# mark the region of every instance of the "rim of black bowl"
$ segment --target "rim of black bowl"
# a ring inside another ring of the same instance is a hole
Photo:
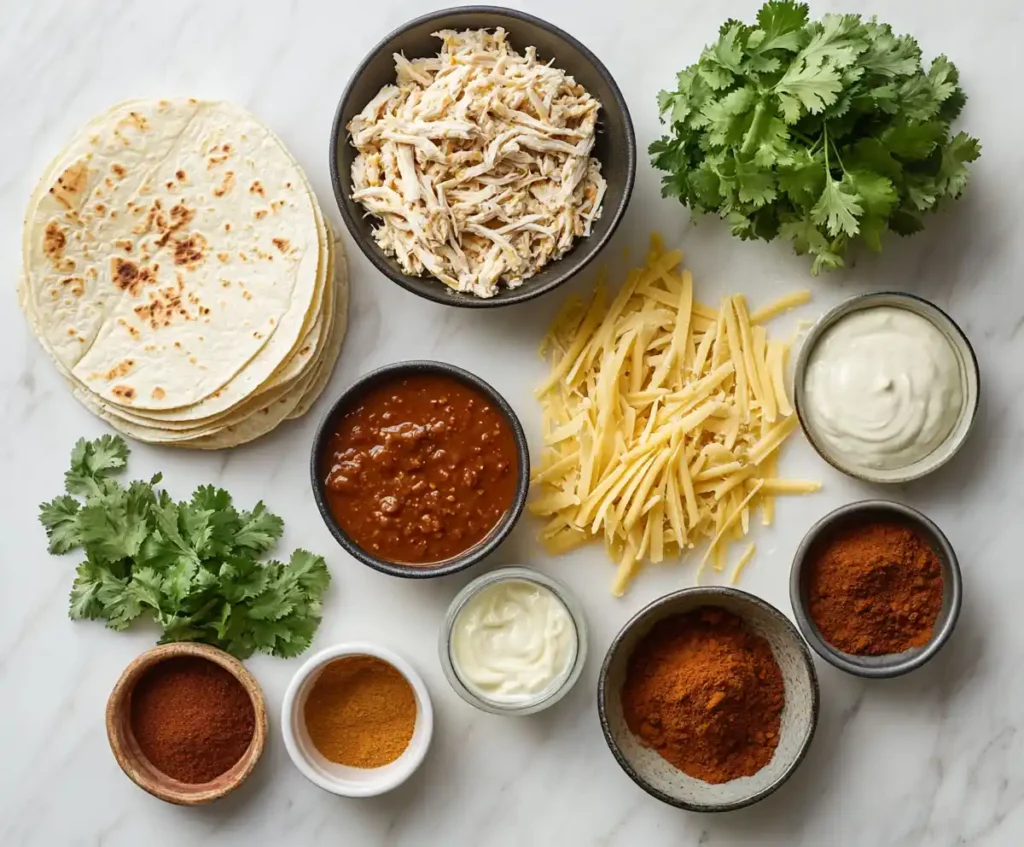
[[[437,303],[463,308],[494,308],[512,305],[534,299],[559,287],[585,268],[599,255],[615,233],[628,207],[634,186],[637,166],[637,155],[635,131],[626,101],[614,78],[600,59],[580,41],[562,29],[536,16],[511,8],[486,5],[471,5],[462,7],[450,7],[418,16],[392,31],[377,43],[364,57],[346,85],[335,112],[329,149],[331,182],[337,204],[350,234],[364,254],[380,272],[409,292]],[[395,38],[415,27],[441,17],[455,14],[467,15],[497,14],[536,25],[568,43],[582,54],[609,86],[617,110],[621,111],[626,132],[627,160],[626,183],[621,201],[613,212],[610,225],[600,238],[589,237],[578,241],[564,259],[585,245],[589,252],[576,267],[554,277],[544,285],[530,288],[528,279],[523,286],[500,298],[484,298],[452,292],[437,279],[437,290],[420,288],[416,284],[433,278],[410,276],[395,270],[361,232],[348,203],[348,177],[343,179],[338,167],[339,144],[347,142],[347,132],[342,122],[342,116],[358,81],[371,61]]]
[[[812,654],[799,630],[783,612],[771,603],[747,591],[727,586],[694,586],[676,591],[658,598],[644,606],[626,622],[613,639],[602,663],[598,681],[598,713],[605,741],[621,768],[636,784],[653,797],[669,805],[689,811],[704,813],[716,813],[733,811],[751,806],[773,794],[789,779],[807,755],[816,732],[820,710],[820,689]],[[795,758],[774,782],[747,798],[732,803],[712,804],[693,803],[677,799],[657,789],[637,773],[621,751],[609,724],[606,711],[607,677],[611,663],[625,636],[645,616],[659,606],[668,604],[683,596],[704,595],[712,604],[716,598],[726,596],[755,605],[786,628],[797,644],[811,683],[810,728]]]
[[[419,579],[440,577],[456,573],[477,564],[496,550],[512,531],[524,509],[529,488],[530,464],[527,440],[520,420],[507,400],[490,384],[473,373],[452,364],[433,360],[407,360],[379,367],[362,376],[342,392],[318,424],[311,451],[310,468],[312,488],[318,510],[325,524],[338,543],[358,561],[383,573],[404,578]],[[369,553],[350,538],[335,519],[324,496],[324,483],[321,477],[320,459],[327,440],[333,435],[336,418],[365,391],[400,374],[436,373],[454,378],[482,393],[501,411],[511,428],[517,451],[518,485],[510,508],[485,538],[464,552],[442,562],[427,564],[402,564],[379,558]]]
[[[821,518],[810,528],[798,547],[792,563],[790,577],[790,598],[797,624],[806,640],[818,655],[835,667],[850,674],[869,679],[883,679],[901,676],[921,667],[933,658],[945,646],[956,626],[962,606],[962,574],[954,548],[937,524],[918,510],[899,502],[882,499],[870,499],[847,504],[836,509]],[[935,623],[938,628],[927,645],[902,660],[898,654],[873,657],[858,657],[839,650],[826,642],[808,612],[804,596],[803,579],[808,566],[809,555],[815,543],[829,534],[838,522],[862,517],[868,521],[870,512],[887,513],[894,521],[917,527],[949,566],[943,566],[943,573],[949,572],[948,586],[944,578],[943,592],[949,591],[949,612]],[[871,664],[863,664],[863,659],[876,660]]]

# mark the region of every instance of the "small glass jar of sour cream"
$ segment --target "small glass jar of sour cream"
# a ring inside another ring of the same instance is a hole
[[[502,715],[523,715],[536,713],[558,702],[572,688],[582,672],[587,652],[587,630],[582,608],[566,587],[558,581],[525,567],[508,567],[483,575],[466,586],[454,599],[447,612],[439,643],[441,665],[450,684],[465,701],[484,711]]]

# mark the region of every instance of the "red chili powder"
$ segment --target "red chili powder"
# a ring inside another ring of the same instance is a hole
[[[141,751],[154,767],[168,776],[185,783],[198,784],[211,781],[232,767],[248,750],[255,731],[255,712],[249,695],[235,677],[214,662],[195,656],[183,656],[165,660],[148,669],[134,687],[131,699],[131,728]]]

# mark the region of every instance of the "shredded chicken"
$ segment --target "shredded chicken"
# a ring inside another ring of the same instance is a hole
[[[438,32],[444,46],[437,57],[410,60],[396,53],[396,84],[385,86],[348,125],[352,144],[360,152],[352,166],[353,198],[381,221],[373,233],[377,242],[409,275],[432,275],[455,290],[490,298],[503,287],[514,288],[568,251],[576,238],[588,236],[599,214],[606,189],[600,163],[591,155],[600,103],[564,72],[539,61],[532,46],[522,56],[509,46],[505,31],[499,28],[492,34],[486,31]]]

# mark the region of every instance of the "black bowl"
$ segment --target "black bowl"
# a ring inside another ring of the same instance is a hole
[[[936,524],[916,510],[901,503],[883,500],[869,500],[847,504],[828,514],[813,526],[799,545],[792,564],[790,580],[790,595],[795,618],[802,633],[812,648],[824,659],[837,668],[851,674],[872,679],[890,678],[905,674],[922,666],[932,659],[948,641],[957,623],[962,603],[962,576],[954,548]],[[902,653],[877,656],[863,656],[846,653],[829,644],[822,635],[810,614],[806,580],[812,561],[821,545],[835,533],[855,525],[869,523],[873,521],[886,521],[902,524],[919,534],[935,552],[942,570],[943,582],[942,605],[929,642],[925,646],[913,648]]]
[[[439,11],[414,19],[390,34],[372,50],[356,70],[342,96],[335,116],[330,145],[330,170],[336,200],[351,235],[367,257],[384,275],[413,293],[438,303],[466,307],[498,307],[526,301],[556,288],[589,264],[611,238],[629,203],[636,172],[636,142],[627,104],[612,76],[596,56],[575,38],[545,21],[517,10],[484,6],[469,6]],[[372,237],[372,220],[351,197],[351,167],[357,153],[350,143],[346,126],[385,85],[395,82],[394,52],[413,58],[437,55],[441,45],[431,34],[440,30],[492,29],[500,26],[508,32],[512,44],[519,50],[535,45],[539,56],[569,73],[602,103],[594,155],[602,164],[602,171],[608,185],[602,212],[589,237],[578,240],[570,252],[515,289],[503,289],[491,299],[453,292],[433,277],[416,277],[403,273],[396,261],[383,253]]]
[[[415,360],[386,365],[363,376],[341,394],[328,411],[319,425],[313,441],[310,470],[314,497],[321,516],[333,536],[346,551],[359,561],[383,573],[406,578],[429,578],[449,575],[466,569],[486,558],[505,540],[523,512],[527,498],[530,474],[530,462],[526,438],[521,422],[508,402],[490,384],[471,373],[453,365],[437,361]],[[354,542],[335,519],[326,500],[320,463],[323,450],[334,432],[337,420],[366,390],[405,374],[433,373],[456,379],[483,394],[500,410],[510,425],[517,448],[518,483],[512,504],[500,521],[485,538],[459,555],[435,564],[411,565],[397,563],[376,557]]]

